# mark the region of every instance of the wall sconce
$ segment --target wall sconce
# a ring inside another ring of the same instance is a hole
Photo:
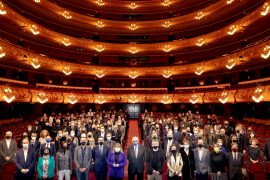
[[[231,25],[233,26],[230,26],[229,31],[227,33],[228,35],[232,35],[237,31],[237,27],[235,25]]]
[[[227,4],[230,4],[234,2],[234,0],[227,0]]]
[[[72,74],[72,70],[71,72],[70,67],[66,66],[63,68],[63,72],[65,75],[69,75]]]
[[[99,78],[101,78],[105,76],[104,71],[102,70],[97,70],[95,75]]]
[[[98,44],[95,46],[95,50],[99,52],[105,51],[103,50],[106,49],[102,46],[104,45]]]
[[[99,20],[99,21],[96,22],[96,27],[99,28],[103,28],[105,26],[103,22]]]
[[[203,18],[204,16],[204,14],[201,10],[200,13],[199,11],[195,17],[196,20],[199,20]]]
[[[261,102],[263,100],[264,96],[262,95],[263,91],[261,87],[259,85],[255,90],[252,96],[252,99],[257,103]]]
[[[261,13],[262,16],[266,16],[269,12],[270,7],[269,6],[268,2],[265,2],[263,6],[263,9]]]
[[[219,101],[223,104],[225,104],[228,100],[228,93],[225,89],[221,94],[220,99],[219,97]]]
[[[261,56],[263,59],[268,59],[270,55],[270,45],[266,46],[263,50],[263,54],[262,52]]]
[[[195,73],[196,75],[200,75],[204,72],[203,67],[197,67]]]
[[[15,100],[15,96],[11,88],[7,87],[5,89],[4,87],[3,94],[3,99],[8,103],[10,103]]]
[[[37,69],[41,67],[41,65],[39,63],[38,59],[33,58],[31,61],[31,64],[34,69]]]
[[[191,97],[191,99],[189,100],[192,104],[196,104],[199,100],[199,99],[197,94],[193,94]]]
[[[68,11],[64,11],[62,15],[67,19],[72,19],[72,17]]]
[[[102,95],[100,95],[98,96],[97,97],[96,101],[98,104],[102,104],[106,102],[106,97]]]
[[[235,60],[233,59],[229,59],[227,64],[226,65],[227,70],[228,69],[232,69],[235,65]]]
[[[137,47],[131,46],[133,47],[130,47],[128,51],[133,54],[137,53],[139,51]]]
[[[131,23],[133,24],[130,24],[128,28],[133,31],[137,29],[138,27],[135,23]]]
[[[48,97],[47,97],[46,93],[45,93],[41,91],[41,93],[40,91],[37,95],[37,100],[42,104],[46,103],[48,101]]]
[[[37,35],[41,32],[39,32],[38,29],[36,25],[31,25],[30,30],[33,34],[33,35]]]
[[[162,76],[165,78],[170,78],[172,76],[172,72],[169,70],[165,70]]]
[[[140,75],[135,71],[131,71],[128,76],[132,79],[134,79],[138,77]]]
[[[129,103],[138,103],[139,101],[138,97],[136,96],[138,95],[130,95],[129,99],[128,100]]]
[[[68,97],[68,101],[70,104],[74,104],[77,103],[78,100],[77,99],[75,95],[71,94],[70,93]]]
[[[196,45],[200,47],[204,45],[205,44],[205,40],[202,38],[201,38],[197,40]]]
[[[172,103],[172,100],[169,95],[163,95],[161,101],[163,104],[168,104]]]
[[[162,3],[162,5],[168,7],[166,6],[170,6],[171,3],[170,0],[164,0]]]
[[[0,15],[4,15],[7,14],[6,9],[5,11],[4,5],[1,1],[0,3]]]
[[[168,44],[164,46],[163,49],[164,52],[170,52],[172,50],[172,46],[169,44]]]
[[[67,38],[63,38],[61,42],[63,43],[61,44],[64,44],[66,46],[70,46],[71,44],[70,40]]]
[[[133,9],[133,10],[137,8],[139,6],[134,2],[133,2],[129,4],[129,8]]]
[[[168,28],[172,25],[170,21],[166,21],[161,25],[165,28]]]
[[[96,0],[96,4],[99,6],[101,6],[105,5],[105,2],[102,0]]]
[[[2,58],[6,55],[5,52],[4,52],[2,47],[0,45],[0,58]]]

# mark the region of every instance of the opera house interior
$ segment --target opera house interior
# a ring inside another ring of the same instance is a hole
[[[71,0],[0,0],[0,180],[95,180],[224,180],[270,180],[270,0]]]

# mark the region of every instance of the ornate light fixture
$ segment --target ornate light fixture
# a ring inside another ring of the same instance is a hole
[[[170,6],[171,3],[170,0],[163,0],[162,5],[168,7],[166,6]]]
[[[170,21],[166,21],[161,25],[165,28],[168,28],[172,25]]]
[[[98,104],[102,104],[106,102],[106,97],[102,95],[98,95],[96,101]]]
[[[36,25],[34,25],[34,24],[30,26],[30,30],[33,34],[34,35],[38,35],[40,33]]]
[[[0,3],[0,15],[4,15],[7,14],[6,9],[5,11],[4,5],[1,1]]]
[[[165,70],[162,76],[166,78],[170,78],[172,76],[172,72],[169,70]]]
[[[161,101],[163,104],[168,104],[172,103],[172,100],[170,96],[168,95],[163,95]]]
[[[68,11],[65,11],[61,14],[67,19],[72,19],[72,17]]]
[[[68,97],[68,101],[70,104],[74,104],[77,103],[78,100],[77,99],[75,95],[71,93],[70,93]]]
[[[136,71],[133,71],[129,72],[128,76],[132,79],[134,79],[138,77],[139,75]]]
[[[130,24],[128,28],[133,31],[137,29],[138,27],[135,23],[131,23],[133,24]]]
[[[236,64],[234,59],[229,59],[227,64],[226,65],[227,70],[228,69],[232,69],[235,65]]]
[[[139,101],[138,97],[136,96],[138,95],[130,95],[129,99],[128,100],[129,103],[138,103]]]
[[[0,45],[0,58],[2,58],[6,55],[5,52],[4,52],[2,47]]]
[[[130,47],[128,51],[133,54],[137,53],[139,51],[137,47],[133,46],[131,47]]]
[[[38,59],[33,58],[31,61],[31,66],[32,64],[33,68],[37,69],[41,67],[41,65],[39,63]]]
[[[227,4],[230,4],[234,2],[234,0],[227,0]]]
[[[259,85],[255,90],[252,96],[252,99],[257,103],[261,102],[263,100],[264,96],[262,95],[263,91],[261,87]]]
[[[193,93],[189,101],[193,104],[196,104],[199,100],[199,99],[198,95],[194,93],[194,95]]]
[[[40,0],[34,0],[34,2],[39,3],[42,1]]]
[[[72,74],[72,70],[71,72],[70,67],[66,66],[63,68],[63,72],[65,75],[69,75]]]
[[[263,9],[261,13],[262,16],[265,16],[269,13],[270,7],[268,2],[265,2],[263,6]]]
[[[42,91],[38,93],[37,96],[37,100],[42,104],[46,103],[48,100],[48,98],[45,92]]]
[[[270,45],[266,46],[263,50],[263,54],[262,52],[261,56],[263,59],[268,59],[270,56]]]
[[[97,70],[95,75],[99,78],[101,78],[105,76],[104,71],[102,70]]]
[[[103,28],[105,26],[103,22],[99,20],[96,22],[96,27],[99,28]]]
[[[61,44],[64,44],[66,46],[70,46],[71,44],[70,40],[67,38],[63,38],[61,42],[63,43]]]
[[[223,104],[225,104],[228,100],[228,92],[225,90],[224,89],[220,96],[219,101]]]
[[[204,72],[203,67],[197,67],[195,73],[196,75],[200,75]]]
[[[196,45],[201,47],[202,46],[206,43],[205,42],[204,38],[201,38],[197,40]]]
[[[201,19],[205,16],[204,13],[205,12],[200,11],[200,13],[199,11],[195,17],[196,20],[200,20]]]
[[[129,8],[134,9],[135,9],[139,6],[134,2],[133,2],[129,4]]]
[[[105,5],[105,2],[102,0],[96,0],[96,4],[99,6],[101,6]]]
[[[102,46],[104,45],[98,44],[95,46],[95,50],[99,52],[102,52],[105,48]]]
[[[7,87],[5,89],[4,87],[3,94],[3,98],[7,103],[11,103],[14,99],[15,101],[15,96],[11,88]]]
[[[163,47],[163,51],[168,52],[170,52],[172,50],[172,46],[169,44],[168,44]]]
[[[235,25],[231,25],[233,26],[230,26],[228,33],[227,31],[228,35],[232,35],[237,31],[237,27]]]

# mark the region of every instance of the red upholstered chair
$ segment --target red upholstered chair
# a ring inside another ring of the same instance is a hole
[[[267,174],[270,174],[270,162],[266,162],[265,165],[265,169]]]
[[[253,175],[255,180],[259,179],[258,180],[266,179],[266,175],[265,168],[263,163],[259,163],[253,164],[255,163],[250,163],[248,167],[248,173]]]
[[[2,173],[0,175],[0,179],[3,180],[10,180],[14,179],[15,175],[14,174],[10,174]]]
[[[16,168],[16,167],[15,163],[11,162],[6,163],[4,164],[2,172],[6,174],[15,174]]]

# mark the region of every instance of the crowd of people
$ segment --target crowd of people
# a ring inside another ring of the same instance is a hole
[[[20,143],[13,140],[11,131],[7,131],[5,137],[0,143],[0,167],[7,162],[14,161],[16,165],[16,179],[33,180],[36,175],[38,179],[53,179],[57,176],[59,180],[69,180],[72,174],[76,175],[77,180],[88,180],[89,172],[93,171],[97,180],[104,180],[108,177],[112,180],[120,180],[124,178],[124,167],[128,164],[128,179],[133,180],[137,176],[138,180],[144,179],[146,172],[148,180],[161,180],[165,172],[168,179],[199,180],[207,180],[210,175],[212,180],[240,180],[246,175],[243,169],[244,159],[244,154],[247,154],[247,166],[251,163],[257,163],[263,160],[270,160],[270,140],[263,146],[259,145],[252,127],[245,127],[241,124],[237,124],[230,118],[222,119],[214,115],[205,116],[189,111],[185,113],[143,113],[139,123],[141,130],[141,139],[135,135],[132,139],[132,144],[124,151],[127,128],[128,113],[121,111],[95,111],[90,110],[87,113],[83,112],[79,114],[53,114],[49,116],[45,115],[35,122],[33,126],[29,125],[23,134]],[[253,178],[252,174],[249,178]]]

